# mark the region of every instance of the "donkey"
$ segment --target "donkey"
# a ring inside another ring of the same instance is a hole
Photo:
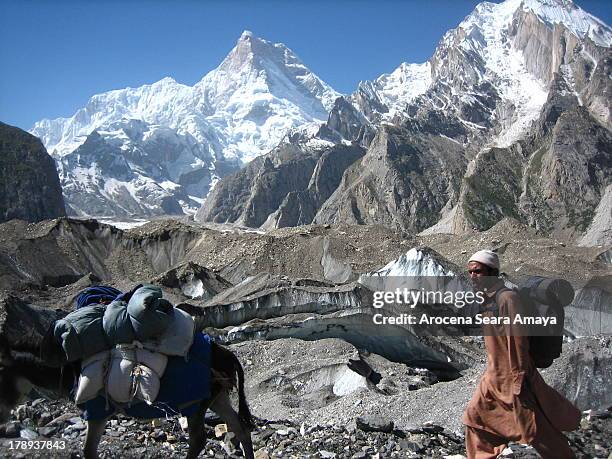
[[[9,332],[0,337],[0,422],[5,422],[13,408],[34,388],[38,388],[57,397],[69,398],[74,384],[74,379],[80,372],[80,365],[66,362],[50,342],[39,335],[32,334],[25,340],[23,334]],[[241,444],[246,458],[254,459],[253,447],[250,433],[255,426],[247,403],[244,391],[244,372],[239,360],[231,351],[213,342],[211,352],[211,379],[210,396],[199,401],[199,409],[188,418],[188,458],[197,458],[205,445],[204,416],[209,407],[225,422]],[[97,420],[88,420],[84,449],[84,458],[96,458],[98,446],[108,418]],[[11,304],[12,308],[18,306],[20,318],[43,312],[44,309],[22,304]],[[235,388],[238,392],[238,412],[233,408],[229,395]],[[48,316],[43,322],[53,326]]]

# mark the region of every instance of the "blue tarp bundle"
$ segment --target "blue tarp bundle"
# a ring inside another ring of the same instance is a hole
[[[94,286],[85,289],[76,297],[76,310],[92,304],[108,304],[118,297],[122,292],[110,286]]]
[[[180,414],[184,416],[190,416],[196,412],[200,401],[210,398],[211,374],[211,340],[209,336],[198,332],[186,357],[169,357],[167,366],[161,381],[160,391],[153,406],[143,402],[135,403],[128,407],[117,407],[112,400],[107,401],[102,395],[79,406],[84,411],[83,415],[85,420],[100,420],[118,412],[122,412],[133,417],[145,419],[164,417],[168,415]]]
[[[81,307],[56,322],[54,329],[54,335],[65,351],[68,361],[72,362],[85,359],[97,353],[112,348],[118,344],[129,344],[136,340],[142,343],[159,343],[159,346],[153,346],[153,350],[171,355],[183,355],[192,341],[189,335],[190,323],[186,323],[187,314],[177,310],[166,300],[162,298],[162,291],[158,286],[145,285],[136,290],[127,303],[120,296],[107,306],[94,304]]]

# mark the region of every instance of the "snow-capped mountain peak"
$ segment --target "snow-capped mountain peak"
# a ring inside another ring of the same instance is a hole
[[[251,31],[244,31],[236,45],[220,65],[193,87],[201,103],[201,109],[206,113],[213,124],[218,123],[218,129],[226,140],[227,148],[223,151],[226,158],[239,159],[246,162],[275,146],[289,130],[305,123],[325,121],[328,113],[339,94],[308,69],[292,51],[282,43],[273,43],[257,37]]]
[[[532,12],[544,23],[551,28],[556,24],[564,26],[580,39],[589,38],[597,45],[607,47],[612,44],[612,30],[602,21],[583,10],[571,0],[507,0],[501,3],[482,2],[476,6],[474,10],[459,26],[467,31],[477,28],[487,32],[490,27],[504,28],[511,22],[517,10],[521,9],[526,12]]]
[[[99,155],[117,154],[121,151],[130,152],[133,158],[146,158],[151,150],[156,158],[162,155],[173,170],[156,169],[132,162],[130,169],[143,171],[142,177],[160,184],[170,181],[177,184],[172,191],[184,202],[186,192],[190,197],[204,198],[219,177],[273,148],[292,129],[308,123],[323,123],[339,94],[307,68],[297,56],[283,44],[268,42],[245,30],[222,63],[193,86],[184,85],[169,77],[141,87],[114,90],[92,96],[85,107],[79,109],[72,117],[38,121],[30,131],[41,139],[50,153],[60,162],[82,145],[94,131],[104,140],[88,145],[88,158],[96,160],[95,146],[100,148]],[[94,170],[99,177],[87,180],[88,185],[83,187],[76,183],[83,174],[71,173],[69,169],[79,163],[72,158],[59,166],[67,201],[71,204],[70,189],[75,193],[90,190],[113,178],[111,171]],[[143,132],[131,138],[124,134],[134,120],[143,122]],[[78,213],[87,213],[86,200],[79,199]],[[147,132],[154,133],[155,143],[149,140]],[[186,166],[184,170],[175,170],[180,165]],[[138,192],[132,194],[138,202]],[[148,176],[155,171],[156,177]]]
[[[224,103],[238,87],[243,87],[259,91],[264,88],[274,95],[286,97],[302,106],[306,100],[305,108],[312,110],[311,115],[318,117],[327,117],[320,112],[327,112],[331,109],[336,98],[340,95],[308,69],[304,63],[287,47],[281,43],[273,43],[257,37],[251,31],[244,31],[234,47],[218,68],[207,74],[197,86],[205,86],[208,91],[208,100],[215,100],[219,103]]]
[[[403,64],[390,74],[385,74],[375,80],[360,83],[358,90],[351,97],[353,104],[371,120],[392,119],[396,114],[400,114],[419,96],[425,94],[436,81],[451,88],[451,94],[441,95],[438,88],[431,100],[433,105],[442,110],[472,102],[477,106],[484,95],[479,88],[482,84],[492,84],[502,101],[509,101],[510,110],[514,112],[505,124],[495,143],[499,146],[507,146],[522,135],[536,117],[547,98],[546,80],[529,68],[522,49],[516,45],[513,35],[521,12],[531,12],[547,27],[552,29],[557,24],[561,25],[581,40],[588,36],[597,45],[610,47],[610,28],[568,0],[507,0],[501,3],[482,2],[454,29],[449,30],[442,38],[432,58],[425,64]],[[472,119],[463,119],[469,129],[483,130],[487,125]]]
[[[582,39],[587,37],[593,41],[597,46],[608,47],[612,45],[612,29],[597,18],[586,12],[570,0],[523,0],[522,5],[524,10],[534,12],[538,17],[541,20],[551,27],[557,24],[561,24],[570,30],[573,34]]]
[[[359,107],[363,102],[363,98],[369,98],[370,102],[375,101],[372,108],[379,113],[384,120],[392,118],[418,96],[424,93],[431,86],[431,67],[429,61],[421,64],[413,64],[403,63],[389,74],[384,74],[372,81],[360,81],[357,92],[352,96],[353,103]]]
[[[502,100],[511,103],[514,112],[492,144],[498,146],[508,146],[523,135],[538,115],[548,96],[547,87],[556,69],[552,58],[537,58],[542,46],[556,46],[553,42],[540,42],[543,38],[525,15],[532,14],[551,31],[557,26],[572,34],[579,40],[590,39],[596,46],[609,47],[612,43],[612,31],[607,25],[586,12],[569,0],[507,0],[499,4],[483,2],[455,29],[445,36],[444,45],[457,47],[471,54],[476,72],[473,84],[485,80],[492,83]],[[481,74],[478,65],[479,61],[483,64]]]
[[[141,119],[145,122],[178,127],[180,111],[176,112],[172,107],[183,105],[189,98],[192,90],[189,86],[178,83],[173,78],[167,77],[152,84],[148,84],[137,88],[127,88],[110,91],[92,96],[84,108],[80,108],[71,118],[59,118],[52,120],[45,119],[36,123],[30,131],[41,139],[50,153],[56,158],[60,158],[73,151],[82,144],[90,133],[109,124],[126,119]]]

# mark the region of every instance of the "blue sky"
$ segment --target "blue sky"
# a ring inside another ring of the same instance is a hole
[[[38,119],[70,116],[94,94],[130,86],[135,87],[170,76],[182,83],[192,85],[220,63],[234,45],[243,30],[248,29],[258,36],[274,42],[283,42],[297,54],[308,67],[337,90],[344,93],[352,92],[360,80],[372,79],[395,68],[402,62],[422,62],[429,58],[444,32],[456,26],[480,2],[471,0],[399,1],[383,0],[324,1],[320,0],[300,1],[195,1],[112,0],[90,1],[0,0],[0,121],[27,129]],[[610,24],[612,16],[612,2],[608,0],[576,0],[578,5]]]

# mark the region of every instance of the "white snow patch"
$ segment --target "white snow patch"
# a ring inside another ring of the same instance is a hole
[[[377,94],[385,105],[389,108],[389,112],[383,116],[388,119],[392,118],[397,112],[401,112],[409,102],[425,92],[430,86],[432,82],[431,75],[431,67],[429,61],[421,64],[411,64],[403,63],[390,74],[384,74],[373,82]]]
[[[167,181],[160,182],[159,184],[164,190],[168,191],[172,191],[178,188],[180,188],[180,185],[171,181],[165,180]]]
[[[449,137],[443,134],[439,134],[439,136],[455,143],[461,146],[463,146],[464,145],[455,139]]]
[[[454,272],[446,269],[442,266],[433,258],[421,250],[412,247],[407,253],[402,255],[396,260],[390,262],[382,268],[371,274],[382,276],[455,276]]]
[[[205,293],[203,283],[200,279],[194,278],[196,279],[192,278],[188,280],[188,281],[181,285],[181,289],[182,293],[192,299],[195,299],[203,297]]]
[[[137,219],[126,221],[121,221],[109,219],[99,219],[97,220],[103,223],[108,224],[122,230],[125,230],[138,227],[143,225],[149,222],[151,220],[143,219]]]
[[[201,205],[204,203],[205,199],[196,197],[192,195],[189,195],[189,198],[197,203]]]

